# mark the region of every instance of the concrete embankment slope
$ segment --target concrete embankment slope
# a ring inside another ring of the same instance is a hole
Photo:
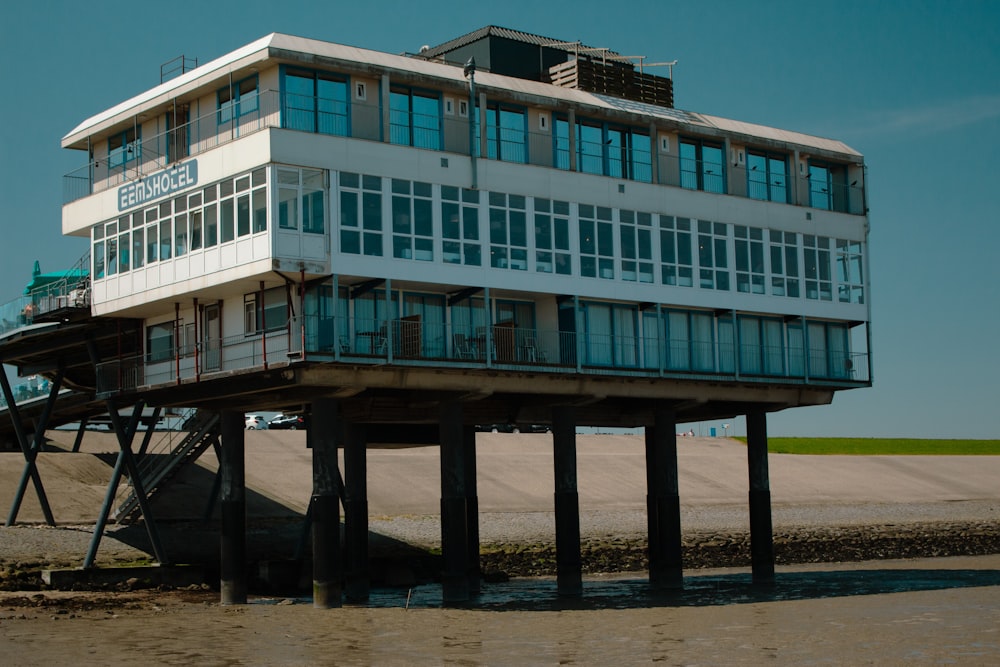
[[[852,505],[926,506],[950,503],[957,509],[965,500],[995,517],[1000,515],[1000,456],[807,456],[772,454],[769,461],[772,498],[778,524],[784,512],[793,518],[798,508]],[[551,512],[553,502],[552,436],[540,434],[477,434],[477,469],[480,512],[487,513]],[[254,516],[287,516],[305,511],[311,488],[311,457],[303,432],[258,431],[246,433],[246,471],[249,513]],[[645,457],[642,436],[587,435],[578,437],[578,483],[581,512],[644,513],[646,504]],[[373,449],[368,452],[369,513],[376,518],[435,515],[439,512],[440,471],[437,448]],[[723,438],[678,437],[681,501],[688,514],[729,506],[742,518],[747,497],[746,449],[741,443]],[[88,432],[81,453],[56,452],[40,454],[37,465],[58,523],[92,523],[99,511],[112,467],[94,454],[117,452],[113,435]],[[153,505],[158,519],[200,518],[217,464],[211,451]],[[0,509],[9,508],[25,462],[20,453],[0,453]],[[42,521],[42,513],[30,484],[18,521]],[[54,443],[68,450],[74,433],[55,431],[49,433]]]

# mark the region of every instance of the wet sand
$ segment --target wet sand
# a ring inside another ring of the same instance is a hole
[[[997,664],[1000,659],[1000,556],[870,562],[827,566],[780,566],[775,588],[754,588],[745,570],[713,570],[686,577],[684,593],[654,596],[636,575],[587,577],[581,600],[558,599],[552,578],[530,578],[489,586],[468,608],[441,609],[438,586],[375,590],[371,606],[316,611],[307,600],[255,598],[246,606],[219,607],[216,593],[46,593],[33,600],[23,594],[0,594],[0,648],[6,665],[129,664],[241,665],[402,664],[648,664],[720,665],[743,664],[850,665]]]

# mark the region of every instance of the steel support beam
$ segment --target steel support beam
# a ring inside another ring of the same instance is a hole
[[[775,572],[775,557],[774,553],[768,467],[766,413],[758,408],[747,413],[747,439],[749,482],[749,503],[751,550],[752,578],[754,584],[773,584]]]
[[[442,574],[442,591],[444,604],[464,603],[470,599],[468,537],[464,454],[465,450],[465,441],[462,404],[457,401],[444,401],[440,406],[441,521],[443,569]]]
[[[649,534],[649,578],[651,587],[658,590],[682,588],[683,584],[682,551],[676,429],[676,420],[674,411],[657,410],[654,415],[654,426],[646,428],[645,438],[647,477],[647,503]]]
[[[221,605],[247,604],[246,525],[245,452],[245,420],[242,413],[234,411],[223,411],[220,419],[222,436],[220,466],[221,480],[220,508],[221,512],[220,581]]]
[[[346,550],[345,597],[352,602],[363,602],[369,600],[370,586],[370,577],[368,557],[368,510],[367,489],[366,430],[362,424],[344,423],[344,515]]]
[[[51,387],[41,416],[35,429],[34,436],[30,444],[21,419],[19,408],[15,402],[6,372],[0,371],[0,383],[15,433],[25,459],[25,466],[7,520],[6,526],[14,525],[30,478],[33,484],[46,521],[50,525],[55,526],[55,521],[36,464],[37,454],[41,451],[45,430],[54,405],[57,399],[63,376],[63,366],[60,365],[56,378]]]
[[[554,497],[556,533],[557,590],[559,596],[582,596],[582,568],[580,532],[579,501],[577,487],[577,466],[575,432],[576,428],[575,411],[571,406],[553,407],[552,418],[554,465]]]
[[[313,606],[322,609],[342,607],[342,587],[341,583],[342,567],[340,552],[340,513],[339,494],[340,478],[336,436],[338,431],[339,412],[337,400],[328,398],[317,398],[312,403],[309,437],[312,445],[313,485],[309,516],[311,520],[313,564]]]

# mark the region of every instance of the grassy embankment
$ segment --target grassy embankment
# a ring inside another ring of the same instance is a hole
[[[1000,440],[926,439],[856,438],[798,438],[770,437],[768,441],[768,452],[777,453],[826,455],[1000,455]],[[738,438],[744,442],[746,438]]]

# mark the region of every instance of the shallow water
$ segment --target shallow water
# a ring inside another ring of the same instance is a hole
[[[11,620],[0,610],[0,647],[6,664],[126,663],[235,665],[244,664],[644,664],[652,662],[689,665],[770,664],[826,665],[833,664],[997,664],[1000,660],[1000,556],[984,557],[779,568],[777,584],[771,588],[754,587],[745,571],[718,571],[686,577],[684,591],[665,595],[652,594],[642,579],[632,576],[586,578],[581,599],[558,598],[554,579],[520,579],[508,583],[484,585],[484,592],[463,608],[441,608],[440,586],[428,585],[409,590],[375,590],[370,605],[328,610],[313,609],[310,602],[259,598],[244,606],[166,602],[162,608],[101,610],[56,618],[50,611]]]

